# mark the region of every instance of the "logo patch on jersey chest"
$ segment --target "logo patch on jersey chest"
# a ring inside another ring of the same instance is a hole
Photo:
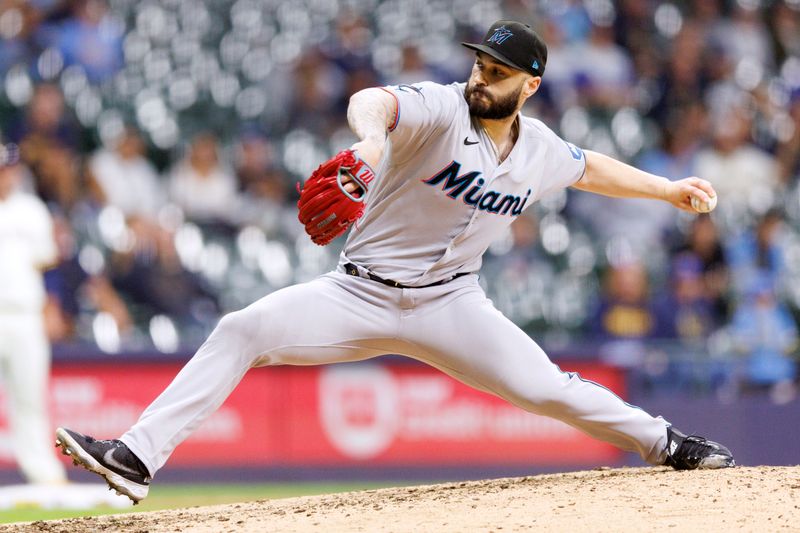
[[[453,161],[432,177],[422,180],[426,184],[432,186],[441,185],[442,190],[446,192],[448,197],[455,200],[461,198],[464,203],[486,212],[494,214],[516,216],[521,214],[532,190],[528,189],[524,198],[518,195],[506,194],[498,191],[485,189],[485,180],[479,177],[482,172],[472,171],[459,175],[462,166],[458,161]]]

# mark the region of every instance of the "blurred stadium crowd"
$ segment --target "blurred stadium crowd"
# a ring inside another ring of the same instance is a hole
[[[274,289],[315,277],[335,266],[341,242],[322,249],[312,244],[296,221],[295,186],[323,160],[355,141],[345,122],[349,95],[366,87],[429,80],[445,83],[466,80],[474,56],[458,43],[479,40],[493,20],[506,17],[532,23],[549,45],[549,59],[541,90],[525,109],[579,146],[602,152],[673,180],[694,174],[712,181],[721,199],[714,215],[695,217],[656,202],[610,199],[570,190],[547,198],[518,220],[486,256],[482,279],[496,305],[550,349],[579,351],[579,347],[637,371],[650,386],[712,389],[725,393],[768,388],[779,402],[792,397],[796,380],[800,273],[800,0],[695,0],[691,1],[601,0],[1,0],[0,7],[0,129],[4,141],[20,145],[25,186],[46,202],[55,220],[60,263],[46,274],[48,332],[57,350],[76,346],[110,353],[154,350],[166,353],[196,348],[222,313],[242,307]]]

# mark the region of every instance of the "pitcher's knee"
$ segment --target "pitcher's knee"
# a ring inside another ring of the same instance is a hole
[[[518,396],[511,402],[529,412],[541,415],[548,416],[554,416],[563,411],[565,407],[564,403],[557,398],[548,396],[527,394]]]
[[[222,317],[209,338],[209,342],[219,343],[223,343],[233,351],[244,354],[246,349],[257,332],[255,331],[256,325],[254,321],[245,310],[235,311]]]
[[[547,416],[554,416],[568,409],[566,395],[564,389],[559,382],[545,383],[516,383],[506,389],[502,395],[505,398],[510,402],[530,412]]]

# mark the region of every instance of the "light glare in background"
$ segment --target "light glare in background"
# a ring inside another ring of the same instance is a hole
[[[118,353],[121,346],[121,342],[120,333],[116,322],[112,315],[105,312],[101,312],[96,315],[92,321],[92,330],[94,339],[97,345],[103,352],[110,353]]]
[[[570,238],[570,233],[565,221],[559,216],[554,214],[550,214],[542,218],[540,223],[541,229],[541,240],[543,248],[551,255],[559,255],[565,252],[569,246]]]
[[[275,288],[281,288],[289,284],[292,280],[292,268],[287,248],[283,243],[276,241],[268,241],[260,248],[258,258],[258,265],[265,279]]]
[[[32,95],[33,89],[33,85],[31,80],[26,71],[26,67],[18,65],[13,67],[6,73],[4,87],[6,95],[11,103],[16,107],[20,107],[28,103]]]
[[[202,266],[202,254],[204,246],[202,231],[194,224],[186,222],[175,234],[174,241],[175,247],[181,262],[189,271],[196,272],[200,270]]]
[[[49,47],[42,52],[37,62],[37,69],[40,75],[43,80],[53,80],[59,75],[64,65],[64,59],[62,54],[57,48]]]
[[[0,38],[7,40],[14,39],[19,34],[23,27],[23,16],[21,11],[17,8],[9,8],[0,15]]]
[[[91,276],[96,276],[101,274],[105,267],[105,259],[100,249],[96,246],[89,244],[82,246],[78,255],[78,260],[79,264],[84,271]]]
[[[174,323],[171,318],[165,315],[157,315],[152,317],[149,323],[149,331],[151,339],[155,347],[162,353],[174,353],[179,348],[179,335]]]
[[[62,71],[60,79],[61,88],[66,102],[74,106],[78,96],[89,84],[84,68],[79,65],[70,65]],[[104,112],[118,112],[115,110],[111,109]]]
[[[677,35],[683,26],[683,18],[679,9],[673,3],[665,3],[660,5],[655,9],[654,18],[655,26],[660,33],[666,37],[671,38]]]

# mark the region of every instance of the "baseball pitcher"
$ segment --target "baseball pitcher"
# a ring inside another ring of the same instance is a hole
[[[560,420],[596,438],[639,454],[645,462],[682,469],[731,467],[735,461],[727,448],[702,437],[684,435],[664,420],[627,403],[602,386],[560,370],[531,338],[495,309],[477,282],[483,252],[523,211],[549,192],[569,187],[611,196],[658,199],[694,213],[717,197],[709,182],[693,177],[673,182],[567,143],[538,120],[519,114],[524,102],[539,90],[548,52],[540,37],[527,25],[511,21],[497,21],[480,44],[463,44],[477,53],[469,81],[444,86],[428,82],[368,89],[351,96],[347,121],[360,141],[320,166],[306,182],[299,200],[299,219],[314,242],[323,246],[352,227],[336,270],[310,282],[279,290],[224,318],[175,379],[120,439],[98,440],[61,427],[56,431],[57,445],[77,463],[105,478],[110,486],[137,502],[146,496],[151,478],[165,463],[174,449],[220,406],[250,368],[271,365],[307,365],[362,360],[389,353],[401,354],[424,362],[473,387],[501,397],[523,409]]]

